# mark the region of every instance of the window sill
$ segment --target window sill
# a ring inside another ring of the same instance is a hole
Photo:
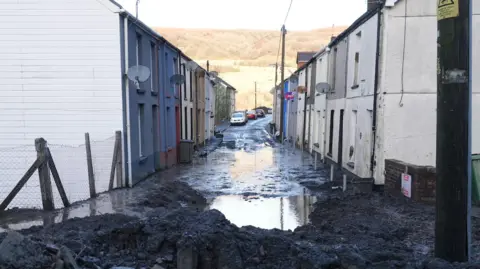
[[[353,162],[348,162],[346,165],[351,168],[354,169],[355,167],[355,163]]]
[[[327,156],[332,157],[332,153],[328,152],[330,153],[327,153]]]
[[[158,92],[156,91],[151,91],[151,95],[154,96],[158,96]]]
[[[314,146],[317,148],[319,148],[319,143],[314,143]]]
[[[148,158],[149,157],[141,156],[140,156],[139,160],[139,164],[141,164],[145,163]]]
[[[145,92],[146,91],[142,89],[138,89],[136,90],[138,94],[144,94]]]
[[[167,150],[167,152],[170,152],[174,149],[172,147],[168,147]]]
[[[357,85],[353,85],[351,88],[351,89],[355,89],[359,88],[359,87],[358,83]]]
[[[171,97],[172,96],[168,95],[164,97],[170,99]]]

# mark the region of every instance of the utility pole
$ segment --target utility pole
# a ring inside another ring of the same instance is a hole
[[[257,83],[255,80],[255,109],[257,109]]]
[[[471,214],[471,80],[471,0],[439,0],[437,12],[438,22],[437,95],[436,182],[436,210],[435,233],[435,256],[450,261],[464,262],[470,259],[471,226],[470,222]]]
[[[285,88],[284,81],[285,53],[285,38],[286,32],[285,25],[282,25],[282,30],[281,28],[282,34],[282,47],[281,68],[281,82],[280,80],[281,86],[281,101],[280,122],[280,135],[281,141],[283,144],[284,138],[284,116],[285,98],[284,94]]]

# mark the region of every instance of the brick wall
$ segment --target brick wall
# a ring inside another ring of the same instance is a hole
[[[435,195],[436,173],[435,167],[429,166],[419,166],[392,159],[385,160],[385,187],[384,185],[385,192],[397,196],[403,196],[401,189],[401,174],[404,173],[410,174],[412,178],[411,195],[412,200],[429,204],[435,204]]]

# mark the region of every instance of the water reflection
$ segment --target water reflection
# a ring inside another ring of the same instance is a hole
[[[223,213],[231,222],[240,227],[249,225],[265,229],[271,229],[275,228],[285,230],[293,230],[297,227],[307,224],[309,221],[308,217],[313,209],[313,205],[316,201],[316,197],[305,195],[286,197],[274,197],[268,198],[253,196],[226,195],[213,198],[208,209],[216,209]]]

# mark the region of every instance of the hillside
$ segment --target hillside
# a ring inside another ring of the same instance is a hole
[[[257,105],[272,106],[272,97],[269,92],[274,85],[274,65],[277,60],[277,55],[279,51],[280,31],[250,30],[225,30],[156,28],[155,30],[204,67],[206,67],[206,61],[210,60],[210,70],[218,72],[221,77],[237,88],[237,109],[245,109],[254,107],[255,80],[257,83]],[[329,28],[317,29],[309,31],[297,31],[287,32],[286,39],[286,77],[296,70],[296,51],[318,51],[328,43],[332,35],[336,35],[347,27]]]

